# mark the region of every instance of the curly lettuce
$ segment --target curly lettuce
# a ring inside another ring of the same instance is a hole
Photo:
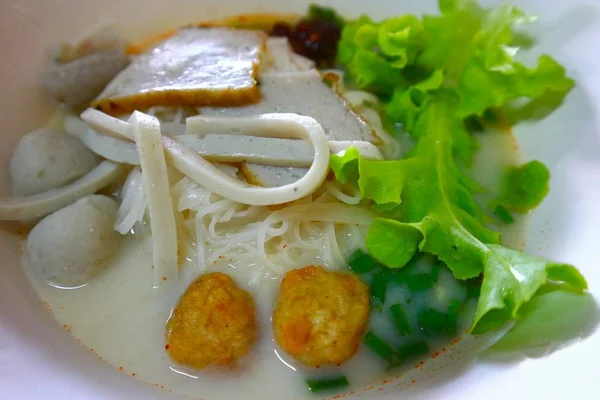
[[[331,157],[331,167],[338,181],[356,184],[361,195],[380,215],[371,226],[366,240],[369,253],[381,264],[390,268],[402,268],[418,252],[430,253],[445,263],[458,280],[483,276],[481,291],[472,328],[474,334],[492,330],[521,317],[520,311],[547,285],[557,283],[573,292],[581,292],[588,288],[586,281],[575,267],[524,254],[501,246],[501,235],[487,227],[488,217],[473,198],[480,188],[462,169],[469,166],[477,144],[464,123],[470,118],[484,116],[489,110],[501,114],[514,110],[513,101],[528,98],[530,107],[550,97],[557,106],[574,85],[562,66],[548,55],[541,56],[536,67],[530,68],[515,60],[517,36],[513,26],[533,19],[514,6],[506,5],[488,10],[469,0],[440,0],[440,16],[401,16],[378,22],[362,17],[345,25],[338,51],[338,59],[358,87],[378,94],[383,100],[382,112],[388,121],[399,123],[417,141],[414,148],[403,160],[375,161],[362,158],[354,148]],[[543,164],[536,161],[508,171],[503,181],[498,205],[520,212],[528,211],[539,204],[548,191],[549,174]]]
[[[470,182],[455,163],[453,155],[453,129],[465,129],[456,116],[456,106],[452,96],[445,92],[437,93],[415,125],[420,137],[415,148],[404,160],[376,161],[365,159],[353,148],[340,155],[332,155],[331,166],[337,180],[356,183],[363,199],[369,200],[382,217],[376,219],[369,230],[366,241],[368,252],[380,263],[390,268],[401,268],[419,251],[429,253],[446,263],[456,278],[463,280],[483,275],[481,292],[472,329],[475,334],[501,327],[509,321],[518,318],[521,307],[531,300],[537,291],[548,283],[564,283],[574,290],[581,291],[587,289],[586,281],[576,268],[571,265],[551,262],[539,257],[531,256],[500,246],[500,235],[484,226],[487,218],[474,199]]]
[[[338,61],[346,67],[357,86],[392,98],[386,109],[387,115],[404,124],[408,131],[412,130],[415,115],[406,109],[413,107],[423,107],[417,96],[438,85],[423,87],[423,83],[431,79],[432,74],[443,74],[443,86],[455,88],[458,103],[457,116],[464,118],[473,115],[482,115],[488,108],[501,107],[514,100],[526,98],[532,101],[546,96],[554,98],[555,103],[566,95],[574,85],[574,81],[566,76],[565,69],[550,56],[542,55],[536,67],[529,68],[514,59],[519,49],[518,37],[514,32],[514,26],[534,20],[515,6],[507,4],[488,10],[482,8],[473,0],[440,0],[442,14],[438,16],[425,15],[421,20],[411,15],[391,18],[380,22],[374,22],[364,16],[345,26],[338,48]]]
[[[535,160],[518,167],[509,167],[502,178],[500,198],[497,200],[497,204],[501,205],[510,210],[523,213],[531,210],[537,207],[549,192],[549,187],[550,173],[547,167],[539,161]]]

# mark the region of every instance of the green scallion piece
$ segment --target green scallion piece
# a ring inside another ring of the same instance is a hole
[[[418,322],[421,329],[428,335],[433,336],[441,334],[443,332],[447,322],[447,315],[436,310],[431,308],[429,308],[424,311],[418,314]]]
[[[374,274],[371,284],[371,295],[374,301],[374,305],[381,307],[385,303],[387,288],[387,284],[388,280],[385,274],[380,272]]]
[[[411,276],[407,278],[406,282],[409,289],[413,292],[418,292],[432,287],[434,283],[432,279],[430,274],[422,273],[424,274],[416,274]]]
[[[377,267],[377,262],[369,255],[365,253],[360,249],[359,249],[354,252],[350,258],[349,265],[352,271],[358,274],[363,274],[369,272]]]
[[[400,335],[405,336],[412,334],[412,329],[401,304],[395,304],[390,307],[390,312],[392,316],[392,320],[396,329]]]
[[[423,340],[418,340],[413,342],[406,345],[401,346],[398,348],[398,352],[403,359],[407,359],[425,354],[429,352],[429,348],[427,342]]]
[[[391,279],[392,279],[394,283],[399,284],[404,284],[407,280],[412,274],[416,266],[426,253],[416,253],[411,259],[405,266],[398,270],[394,270],[394,274]]]
[[[387,361],[391,359],[394,352],[393,348],[376,334],[372,331],[369,331],[365,336],[364,343],[376,354],[381,358]]]
[[[515,221],[514,220],[514,219],[510,213],[505,207],[501,205],[497,205],[494,209],[493,212],[496,217],[503,222],[509,224]]]
[[[444,265],[443,261],[439,260],[436,260],[432,267],[430,274],[431,278],[431,280],[436,283],[439,275],[440,268]]]
[[[479,281],[475,282],[467,281],[467,299],[470,299],[479,297],[481,288],[481,282]]]
[[[403,268],[403,270],[406,270],[410,271],[416,267],[416,266],[423,257],[425,254],[426,253],[419,252],[415,254],[411,259]]]
[[[307,379],[306,382],[308,387],[311,392],[317,392],[344,387],[346,387],[350,384],[345,376],[341,376],[336,378],[330,379]]]
[[[474,133],[479,132],[483,132],[485,129],[483,122],[481,118],[476,116],[471,116],[464,119],[464,125],[466,129],[470,132]]]
[[[447,334],[456,334],[457,328],[457,323],[458,317],[462,303],[457,300],[451,300],[448,307],[448,314],[447,312],[448,319],[446,329]]]

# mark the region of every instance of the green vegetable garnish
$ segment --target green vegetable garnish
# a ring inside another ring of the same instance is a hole
[[[508,224],[514,222],[514,218],[512,217],[510,213],[504,206],[500,205],[496,205],[493,211],[496,216],[503,222]]]
[[[457,325],[459,313],[462,303],[457,300],[451,300],[448,307],[446,332],[451,335],[456,334],[457,329]]]
[[[469,280],[466,282],[467,286],[467,291],[466,296],[467,294],[467,299],[470,299],[479,297],[481,290],[481,282],[474,282],[474,280]]]
[[[403,359],[407,359],[425,354],[429,352],[429,348],[427,342],[423,340],[418,340],[409,344],[398,347],[398,352]]]
[[[473,333],[480,333],[503,326],[507,321],[520,318],[520,308],[530,300],[540,288],[548,282],[563,282],[568,285],[574,290],[579,292],[587,288],[587,283],[584,278],[576,268],[567,264],[554,263],[539,257],[529,255],[497,245],[488,245],[489,250],[483,271],[484,277],[474,322]]]
[[[437,281],[439,274],[440,269],[443,263],[441,261],[437,260],[436,260],[434,264],[433,263],[431,271],[430,273],[431,279],[434,283],[437,282]]]
[[[365,253],[359,249],[354,252],[350,258],[349,265],[352,271],[358,274],[363,274],[369,272],[377,267],[377,263],[372,257]]]
[[[414,272],[415,269],[425,254],[420,252],[414,255],[409,262],[400,269],[390,270],[389,276],[392,282],[399,285],[405,284],[406,282]]]
[[[378,272],[373,275],[373,278],[371,284],[371,295],[373,299],[375,307],[381,307],[385,302],[387,289],[387,285],[388,281],[384,272]]]
[[[416,292],[424,290],[432,287],[434,283],[430,274],[424,273],[422,274],[417,274],[409,277],[406,281],[408,287],[411,292]]]
[[[377,23],[364,16],[345,26],[338,48],[338,59],[348,70],[358,87],[393,97],[386,109],[389,115],[404,123],[409,132],[416,116],[427,103],[428,92],[441,86],[455,88],[459,104],[456,113],[459,118],[482,114],[491,107],[502,107],[511,100],[524,97],[534,100],[555,94],[563,96],[573,87],[573,81],[565,76],[564,68],[547,55],[541,56],[536,67],[529,68],[514,60],[514,56],[518,50],[517,36],[513,33],[513,26],[534,20],[515,6],[506,4],[489,10],[483,9],[474,0],[440,0],[442,14],[437,16],[426,15],[421,20],[411,15],[395,17]]]
[[[316,392],[344,387],[346,387],[350,384],[345,376],[341,376],[337,378],[321,380],[322,379],[307,379],[306,382],[308,387],[311,392]]]
[[[365,336],[364,343],[375,353],[381,358],[387,361],[390,361],[394,353],[394,349],[387,343],[376,334],[370,330]]]
[[[458,279],[467,279],[481,274],[485,248],[484,243],[499,243],[500,235],[486,228],[482,223],[487,220],[485,214],[475,202],[472,195],[473,184],[459,169],[452,156],[454,130],[463,130],[454,115],[455,107],[449,93],[443,92],[435,98],[420,117],[417,130],[421,136],[414,150],[406,159],[397,161],[374,161],[363,159],[355,149],[347,150],[343,157],[332,155],[332,168],[337,178],[342,181],[348,174],[358,176],[357,185],[363,198],[372,200],[375,208],[383,214],[394,218],[376,218],[367,236],[367,245],[370,255],[384,265],[396,268],[402,266],[397,259],[406,259],[418,250],[434,254],[446,264]]]
[[[398,333],[403,336],[407,336],[412,334],[412,329],[409,322],[407,317],[401,304],[395,304],[390,307],[390,311],[394,325]]]
[[[511,210],[519,212],[526,212],[531,210],[538,206],[545,197],[549,191],[549,186],[550,174],[546,166],[538,161],[531,161],[519,167],[512,167],[508,169],[503,177],[501,184],[501,194],[499,207],[503,206]]]
[[[522,319],[504,336],[491,349],[498,351],[519,351],[532,348],[543,349],[549,345],[589,334],[599,321],[598,307],[593,298],[590,294],[581,294],[563,290],[557,290],[538,295],[522,308]]]
[[[464,121],[505,115],[508,121],[515,121],[512,100],[525,98],[530,100],[525,109],[551,100],[557,106],[574,84],[559,64],[547,55],[541,56],[535,68],[529,68],[513,59],[517,50],[513,26],[531,19],[514,6],[504,5],[488,10],[469,0],[440,0],[441,16],[402,16],[375,23],[365,16],[345,25],[338,51],[338,60],[347,70],[357,86],[380,95],[384,103],[385,120],[400,123],[416,142],[414,149],[401,161],[373,161],[362,158],[355,149],[349,149],[342,156],[332,155],[330,165],[338,181],[356,184],[361,194],[380,215],[371,225],[366,241],[369,254],[384,267],[402,269],[416,253],[430,253],[447,265],[455,278],[463,280],[483,276],[480,296],[472,328],[474,334],[497,328],[520,317],[520,309],[532,299],[538,290],[549,282],[563,282],[576,291],[584,291],[588,284],[574,266],[551,262],[500,246],[500,234],[486,227],[489,217],[474,200],[474,194],[483,189],[465,173],[477,146]],[[549,175],[544,165],[536,161],[509,171],[503,181],[500,198],[496,204],[514,211],[526,211],[538,205],[547,192]],[[430,310],[418,317],[422,328],[433,333],[445,329],[438,311]],[[470,297],[477,293],[470,289]]]
[[[432,336],[436,336],[441,334],[444,330],[447,324],[447,315],[436,310],[431,308],[429,308],[419,313],[418,318],[418,322],[420,327],[427,335]]]
[[[479,333],[502,326],[508,321],[518,317],[518,311],[549,279],[569,283],[580,291],[588,287],[580,273],[570,265],[553,263],[499,246],[500,235],[484,227],[485,216],[473,199],[470,183],[452,159],[453,129],[462,129],[462,125],[458,124],[454,112],[455,108],[447,92],[440,92],[431,102],[418,121],[418,131],[421,136],[413,152],[406,159],[397,161],[372,161],[364,159],[352,148],[343,157],[331,156],[336,162],[331,165],[339,180],[351,175],[358,176],[357,185],[363,198],[372,200],[376,209],[395,218],[379,218],[375,220],[367,236],[367,244],[371,256],[384,265],[398,268],[398,258],[406,258],[407,249],[415,248],[435,255],[446,264],[457,279],[465,279],[485,275],[472,332]],[[558,275],[554,279],[545,273],[546,267]],[[395,246],[399,251],[399,257],[390,250]],[[354,172],[347,166],[354,166]],[[381,188],[391,188],[388,192]],[[477,326],[483,318],[482,326]]]

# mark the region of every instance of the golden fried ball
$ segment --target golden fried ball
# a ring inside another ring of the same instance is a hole
[[[352,356],[357,350],[367,322],[370,308],[369,289],[360,279],[350,273],[330,272],[319,266],[309,266],[290,271],[284,277],[273,315],[273,326],[276,340],[283,349],[307,366],[318,366],[328,364],[341,364]]]
[[[248,352],[256,337],[255,309],[251,296],[244,290],[239,288],[230,277],[222,273],[210,273],[201,276],[192,283],[184,293],[167,324],[167,349],[171,358],[178,363],[201,369],[210,365],[233,366],[237,360]]]

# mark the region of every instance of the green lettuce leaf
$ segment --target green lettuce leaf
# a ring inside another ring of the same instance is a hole
[[[540,56],[536,67],[530,68],[514,59],[522,38],[514,32],[514,26],[534,20],[510,4],[487,10],[472,0],[439,0],[441,15],[424,17],[402,16],[376,23],[364,16],[344,26],[338,49],[338,59],[355,85],[381,96],[385,123],[398,123],[417,141],[414,148],[403,160],[375,161],[362,158],[354,148],[331,158],[331,167],[338,181],[356,184],[363,199],[368,200],[380,216],[371,226],[366,239],[368,251],[378,262],[390,268],[402,268],[417,251],[433,254],[447,265],[457,279],[467,279],[484,275],[473,331],[479,333],[499,327],[516,318],[540,289],[552,282],[562,282],[578,291],[588,287],[580,273],[572,266],[554,263],[501,247],[499,234],[487,228],[488,218],[474,200],[473,195],[482,188],[463,172],[470,164],[477,144],[465,126],[468,121],[475,121],[486,115],[506,115],[510,123],[537,115],[559,105],[574,85],[562,66],[549,56]],[[547,193],[548,173],[544,166],[536,162],[508,172],[497,204],[515,211],[526,211],[536,206]]]
[[[409,133],[413,133],[417,118],[427,105],[430,98],[429,92],[438,89],[442,86],[444,79],[443,70],[436,70],[426,79],[408,88],[400,87],[395,90],[389,102],[384,108],[387,115],[396,121],[402,123],[404,130]]]
[[[389,116],[402,123],[407,131],[412,131],[418,113],[422,111],[426,98],[420,85],[427,81],[434,71],[443,78],[444,87],[455,88],[460,104],[457,115],[462,118],[474,115],[482,115],[488,109],[506,106],[513,100],[527,98],[534,102],[547,97],[559,104],[574,85],[574,81],[567,77],[564,68],[548,55],[541,56],[536,67],[530,68],[515,60],[519,45],[519,37],[514,31],[515,26],[535,20],[513,5],[504,5],[487,10],[481,7],[474,1],[468,0],[440,1],[441,15],[435,16],[427,15],[420,20],[410,15],[391,18],[377,24],[365,16],[345,26],[339,46],[338,61],[346,67],[358,86],[392,98],[386,109]]]
[[[538,290],[549,282],[556,282],[565,283],[575,290],[580,291],[587,289],[587,284],[585,279],[577,269],[571,265],[555,263],[540,257],[532,256],[497,245],[487,244],[488,249],[483,272],[484,277],[480,296],[475,315],[472,332],[476,334],[501,327],[508,321],[521,318],[519,312],[522,306],[531,300]]]
[[[366,243],[371,255],[376,256],[376,259],[384,261],[386,266],[390,268],[400,268],[407,264],[416,253],[419,245],[423,238],[422,233],[417,229],[409,224],[406,224],[390,219],[379,218],[375,220],[370,228]]]
[[[414,63],[417,55],[424,43],[423,28],[418,18],[412,15],[405,15],[403,16],[390,18],[382,22],[378,28],[377,43],[371,44],[371,46],[379,46],[379,50],[389,61],[395,68],[403,68],[407,65]]]
[[[489,350],[499,352],[512,352],[533,349],[545,350],[553,344],[575,339],[590,333],[592,328],[598,323],[599,317],[598,308],[592,296],[588,293],[583,294],[571,291],[557,285],[557,290],[538,294],[528,303],[521,308],[519,322]]]
[[[484,243],[499,243],[500,235],[484,227],[487,217],[473,199],[471,183],[455,164],[453,153],[455,131],[464,129],[462,123],[456,119],[454,98],[448,93],[441,93],[436,96],[417,122],[415,129],[420,137],[415,148],[406,159],[394,161],[375,161],[364,159],[355,151],[348,151],[342,156],[332,155],[331,166],[337,179],[347,183],[350,177],[359,177],[356,181],[362,198],[372,200],[377,210],[383,215],[398,221],[375,221],[367,236],[367,248],[372,256],[386,266],[397,268],[404,265],[399,260],[408,260],[417,249],[434,254],[447,265],[457,278],[464,279],[478,276],[483,271]],[[396,244],[402,251],[400,257],[392,251],[392,237],[402,232],[405,236],[397,239]]]
[[[356,86],[362,89],[367,89],[379,94],[390,95],[397,87],[409,85],[403,74],[402,69],[416,61],[417,55],[424,45],[423,30],[420,20],[411,14],[403,16],[391,18],[380,23],[375,23],[366,16],[362,16],[358,20],[348,24],[344,27],[338,47],[337,57],[339,62],[345,65]]]
[[[518,167],[510,167],[505,173],[501,182],[501,192],[500,197],[496,203],[501,205],[508,209],[518,212],[527,212],[538,206],[549,192],[549,187],[550,173],[546,166],[540,162],[535,160]]]
[[[433,254],[447,265],[457,279],[469,279],[483,274],[483,283],[472,329],[475,334],[501,327],[509,321],[518,318],[521,307],[532,299],[536,292],[549,282],[563,282],[580,291],[588,288],[585,280],[573,266],[555,263],[502,247],[499,234],[485,227],[486,217],[473,198],[473,189],[462,182],[468,182],[456,164],[453,153],[455,130],[465,129],[456,115],[456,103],[451,93],[442,91],[435,94],[416,123],[415,130],[420,138],[414,150],[404,160],[388,161],[375,161],[362,158],[355,149],[350,149],[342,155],[331,155],[331,166],[337,180],[357,183],[362,199],[369,199],[384,218],[377,218],[369,230],[366,242],[369,253],[380,263],[390,268],[402,268],[417,251]]]
[[[458,113],[459,117],[466,117],[472,115],[482,115],[488,109],[501,107],[513,100],[524,98],[528,98],[532,101],[553,93],[562,99],[571,89],[574,85],[574,81],[567,77],[564,68],[549,56],[544,55],[539,59],[537,67],[530,69],[519,63],[512,63],[512,72],[508,73],[504,71],[488,70],[483,64],[483,60],[476,58],[468,62],[459,81],[457,89],[461,103]]]

